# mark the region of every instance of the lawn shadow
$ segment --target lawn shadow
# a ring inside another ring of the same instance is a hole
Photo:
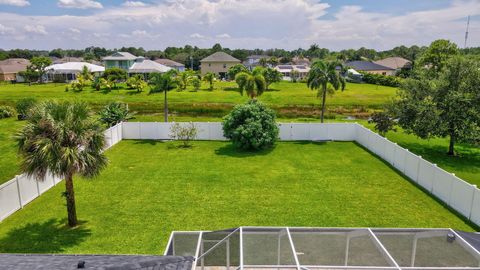
[[[142,93],[143,91],[132,90],[128,90],[124,92],[126,93],[125,94],[132,96],[133,95],[137,95]]]
[[[145,144],[151,145],[155,145],[165,143],[165,141],[159,140],[142,139],[136,139],[131,141],[134,141],[134,144],[143,145],[147,145]]]
[[[267,155],[275,149],[275,144],[273,147],[266,149],[255,151],[250,151],[246,150],[238,149],[232,144],[227,144],[215,150],[215,154],[217,155],[234,157],[239,158],[257,156],[263,156]]]
[[[278,92],[281,90],[273,88],[268,88],[270,89],[266,89],[266,92]]]
[[[53,218],[43,222],[29,223],[21,227],[10,230],[4,237],[0,239],[0,253],[60,253],[64,252],[66,248],[77,246],[91,236],[91,230],[85,228],[86,221],[80,222],[80,225],[74,228],[71,228],[66,225],[66,219],[53,219]]]
[[[226,87],[221,90],[225,91],[238,92],[240,92],[239,88],[233,87]]]
[[[306,140],[308,141],[292,141],[291,143],[295,144],[304,145],[317,145],[321,146],[326,145],[328,141],[310,141]]]

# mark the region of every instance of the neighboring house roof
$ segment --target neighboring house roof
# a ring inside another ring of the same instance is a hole
[[[224,52],[217,52],[201,60],[200,62],[231,62],[240,63],[241,61]]]
[[[346,63],[346,66],[351,67],[357,70],[364,71],[383,70],[395,70],[392,68],[388,67],[371,62],[367,61],[352,61]]]
[[[58,58],[52,57],[52,63],[54,64],[58,64],[70,62],[83,62],[83,58],[75,57],[70,57]]]
[[[165,65],[163,65],[154,61],[141,58],[137,58],[135,62],[128,70],[129,73],[147,73],[158,72],[163,73],[173,69]]]
[[[257,60],[265,58],[269,58],[269,56],[267,55],[249,55],[251,56],[247,56],[246,59],[250,59]]]
[[[280,72],[285,73],[290,72],[294,70],[299,72],[300,73],[307,73],[310,71],[310,67],[303,65],[279,65],[274,68]]]
[[[0,74],[2,74],[17,73],[21,71],[25,71],[28,65],[30,65],[30,61],[26,59],[20,58],[12,58],[1,61],[0,62]]]
[[[111,55],[103,58],[104,62],[106,60],[133,60],[137,59],[137,56],[135,56],[128,52],[116,52]]]
[[[164,65],[168,67],[174,67],[176,68],[181,67],[185,67],[185,65],[169,59],[163,58],[164,59],[159,59],[153,60],[156,62],[160,64]]]
[[[66,62],[68,63],[50,65],[44,69],[51,73],[58,73],[62,74],[77,73],[81,72],[84,66],[88,68],[90,72],[104,72],[105,68],[102,66],[100,66],[85,62]]]
[[[190,270],[192,266],[193,257],[173,256],[153,256],[131,255],[52,255],[30,254],[23,255],[21,254],[0,254],[0,270],[74,270],[72,269],[103,270],[111,269],[120,270],[129,270],[133,269],[144,270],[150,269],[161,270]],[[80,262],[84,262],[84,268],[78,268]]]
[[[381,60],[375,61],[373,62],[375,63],[384,66],[389,67],[393,69],[400,69],[411,65],[411,61],[408,60],[401,57],[389,57]]]

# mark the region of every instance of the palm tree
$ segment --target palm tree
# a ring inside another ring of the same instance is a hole
[[[239,87],[241,93],[243,96],[243,91],[246,91],[248,96],[252,99],[254,99],[262,94],[266,89],[266,82],[264,77],[262,74],[261,69],[254,69],[253,72],[241,72],[236,75],[235,80]]]
[[[93,80],[93,76],[91,72],[90,71],[87,66],[83,66],[81,72],[78,74],[81,75],[86,81],[90,81]]]
[[[322,96],[322,100],[321,121],[323,124],[324,120],[325,107],[327,91],[330,89],[337,90],[341,88],[342,92],[345,88],[345,81],[343,77],[338,74],[336,68],[342,65],[336,62],[331,62],[317,61],[312,64],[311,69],[308,74],[307,79],[307,85],[310,89],[318,91],[317,97]]]
[[[20,154],[22,158],[21,167],[23,172],[40,180],[45,178],[46,174],[50,173],[65,178],[66,189],[65,193],[68,216],[68,225],[72,227],[78,225],[76,211],[73,176],[77,174],[90,178],[98,175],[107,164],[107,159],[103,152],[105,141],[104,135],[101,125],[93,118],[86,103],[80,102],[71,103],[50,101],[41,104],[33,109],[30,113],[27,124],[16,136]]]
[[[152,73],[150,79],[151,87],[150,92],[151,94],[155,93],[164,92],[164,121],[168,123],[168,109],[167,92],[177,88],[178,84],[178,80],[176,79],[177,71],[173,69],[163,74],[159,73]]]
[[[209,89],[212,91],[214,87],[214,82],[216,78],[216,77],[215,73],[209,72],[207,72],[203,77],[202,79],[207,82],[209,83]]]

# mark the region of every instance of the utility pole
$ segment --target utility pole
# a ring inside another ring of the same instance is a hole
[[[465,35],[464,48],[468,47],[467,46],[468,34],[469,34],[468,30],[469,32],[469,28],[470,16],[468,16],[467,21],[467,25]]]

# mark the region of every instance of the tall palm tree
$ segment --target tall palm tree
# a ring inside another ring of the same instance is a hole
[[[62,103],[50,101],[41,104],[30,111],[27,125],[17,134],[16,138],[22,159],[21,167],[23,172],[38,179],[44,179],[48,172],[65,178],[66,189],[65,193],[68,216],[68,225],[72,227],[78,225],[76,211],[73,176],[77,174],[88,178],[96,176],[107,164],[107,159],[103,152],[105,141],[104,135],[101,125],[93,118],[86,103],[80,102],[71,103],[67,102]]]
[[[163,74],[159,73],[152,73],[150,76],[150,81],[151,87],[150,94],[164,92],[164,121],[168,123],[168,105],[167,92],[177,88],[178,84],[178,80],[176,79],[177,71],[173,69]]]
[[[209,84],[209,89],[212,91],[214,87],[214,82],[216,78],[216,77],[215,73],[209,72],[208,72],[203,76],[202,80],[208,82]]]
[[[246,91],[248,96],[252,99],[254,99],[259,96],[263,94],[266,89],[266,82],[264,77],[262,74],[262,69],[255,69],[251,72],[241,72],[236,75],[235,80],[239,87],[241,93],[243,96],[243,92]]]
[[[342,91],[345,89],[345,81],[343,77],[337,72],[336,68],[342,65],[336,62],[331,62],[317,61],[312,64],[311,69],[308,74],[307,79],[307,85],[310,89],[319,91],[318,92],[317,96],[322,98],[321,121],[323,124],[324,120],[325,106],[327,93],[329,89],[338,90],[340,87]]]

